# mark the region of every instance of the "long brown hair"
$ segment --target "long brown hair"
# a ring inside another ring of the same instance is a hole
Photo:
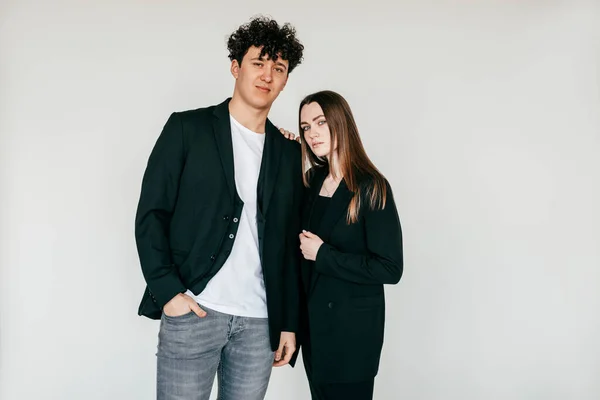
[[[358,216],[361,205],[361,190],[365,196],[371,209],[383,209],[386,203],[387,193],[386,181],[384,177],[373,164],[367,155],[359,135],[358,130],[350,106],[342,96],[332,91],[322,91],[306,96],[299,105],[299,122],[302,109],[305,105],[315,102],[321,107],[329,128],[331,139],[331,147],[329,157],[331,161],[334,151],[334,144],[337,144],[338,160],[341,172],[348,188],[354,194],[349,205],[346,219],[348,224],[358,221]],[[335,179],[335,173],[326,158],[317,157],[307,145],[306,141],[302,136],[302,154],[303,172],[310,168],[327,167]],[[304,173],[304,185],[309,187],[309,177]],[[303,132],[301,125],[298,132]]]

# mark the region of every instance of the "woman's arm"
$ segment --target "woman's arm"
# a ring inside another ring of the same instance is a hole
[[[386,181],[387,189],[387,198],[385,208],[381,210],[371,210],[368,206],[364,207],[365,212],[364,216],[366,245],[368,254],[362,255],[343,252],[324,242],[317,252],[315,264],[316,271],[322,274],[360,284],[395,284],[399,282],[403,272],[403,259],[401,226],[390,186]]]

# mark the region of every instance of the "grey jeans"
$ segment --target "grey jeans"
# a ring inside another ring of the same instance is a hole
[[[271,373],[274,355],[270,345],[268,323],[267,318],[255,318],[231,316],[201,306],[207,313],[206,317],[200,318],[192,312],[178,317],[170,317],[163,314],[160,325],[157,359],[157,400],[209,400],[216,373],[218,376],[218,400],[260,400],[264,399]]]

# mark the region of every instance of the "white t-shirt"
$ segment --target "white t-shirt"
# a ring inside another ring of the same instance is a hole
[[[237,316],[267,318],[266,294],[259,253],[259,247],[257,227],[257,186],[265,140],[265,134],[256,133],[243,126],[230,116],[234,159],[235,182],[238,194],[244,203],[237,233],[231,253],[225,263],[219,271],[208,283],[205,289],[196,297],[189,289],[187,294],[195,298],[198,303],[216,311]]]

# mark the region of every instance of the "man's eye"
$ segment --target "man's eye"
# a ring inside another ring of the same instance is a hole
[[[263,65],[260,63],[255,62],[254,65],[257,66],[261,67]]]
[[[276,71],[280,73],[282,73],[285,71],[281,68],[276,68]]]

